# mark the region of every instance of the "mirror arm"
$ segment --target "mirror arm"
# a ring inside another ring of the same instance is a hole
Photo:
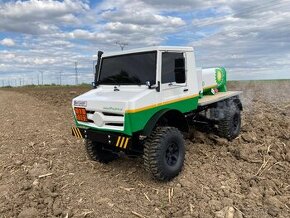
[[[156,89],[157,92],[160,92],[160,81],[157,82],[157,87],[156,84],[152,85],[151,86],[150,82],[147,83],[146,81],[146,85],[147,85],[149,89]]]
[[[157,84],[158,84],[156,88],[156,91],[159,92],[160,92],[160,81],[158,81]]]

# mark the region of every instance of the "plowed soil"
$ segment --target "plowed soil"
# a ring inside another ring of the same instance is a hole
[[[136,217],[223,217],[228,218],[255,217],[290,217],[290,81],[273,82],[236,82],[230,84],[230,90],[243,90],[242,100],[244,106],[241,135],[233,141],[228,141],[209,133],[202,133],[193,129],[186,143],[186,158],[183,172],[172,181],[166,183],[154,181],[144,170],[142,158],[131,159],[123,157],[109,164],[103,164],[88,160],[84,150],[83,142],[71,136],[70,128],[73,124],[70,102],[73,97],[85,92],[88,88],[57,87],[51,88],[20,88],[0,90],[0,217]]]

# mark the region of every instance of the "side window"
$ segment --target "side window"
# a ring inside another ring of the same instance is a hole
[[[185,66],[183,53],[174,53],[166,52],[162,54],[162,77],[161,79],[163,84],[166,83],[174,82],[179,83],[184,83],[185,81]]]

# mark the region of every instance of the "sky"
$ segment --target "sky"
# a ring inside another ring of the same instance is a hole
[[[290,79],[290,0],[182,0],[97,0],[93,1],[83,0],[0,0],[0,85],[41,84],[43,79],[44,83],[71,84],[76,83],[75,72],[76,67],[78,74],[78,83],[90,83],[93,79],[93,57],[99,49],[107,52],[120,50],[119,42],[127,44],[124,49],[130,49],[155,45],[191,46],[195,48],[197,66],[205,68],[219,66],[224,66],[228,71],[228,79],[233,80],[272,79]]]

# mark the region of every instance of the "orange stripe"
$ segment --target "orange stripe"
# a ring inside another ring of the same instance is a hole
[[[129,138],[126,138],[125,144],[124,145],[124,149],[126,149],[128,142]]]
[[[120,141],[120,137],[119,135],[116,145],[117,148],[118,146]]]
[[[75,127],[75,131],[77,135],[78,138],[81,138],[78,131],[78,128]]]
[[[80,138],[83,138],[81,132],[79,128],[77,128]]]
[[[78,136],[76,133],[75,127],[72,127],[73,132],[75,137],[79,137]]]
[[[75,135],[74,128],[73,127],[71,128],[73,135],[74,137]]]
[[[122,137],[122,140],[120,144],[120,148],[122,148],[125,137]]]

